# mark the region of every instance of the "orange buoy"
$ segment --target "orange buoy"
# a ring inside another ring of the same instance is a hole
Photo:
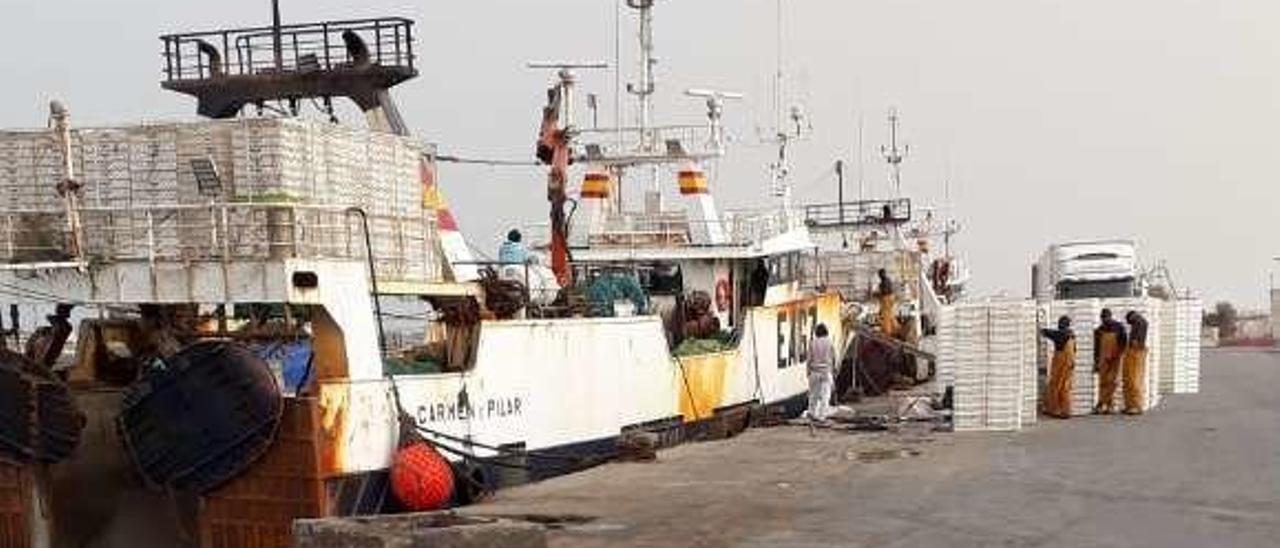
[[[392,491],[399,501],[412,511],[429,511],[441,509],[451,501],[454,489],[454,480],[452,466],[437,450],[424,441],[418,441],[404,446],[397,453],[391,472],[391,485]]]

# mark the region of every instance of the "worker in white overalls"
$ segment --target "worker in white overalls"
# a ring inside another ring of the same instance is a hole
[[[807,368],[809,383],[809,402],[807,414],[810,419],[816,421],[825,420],[829,413],[829,404],[833,388],[833,374],[835,363],[835,348],[829,336],[828,329],[825,324],[820,323],[815,328],[814,337],[810,344]]]

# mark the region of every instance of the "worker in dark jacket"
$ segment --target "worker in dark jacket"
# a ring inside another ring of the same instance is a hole
[[[1129,311],[1126,316],[1126,321],[1129,326],[1129,337],[1123,360],[1123,383],[1125,414],[1134,415],[1142,414],[1145,406],[1144,391],[1147,348],[1148,321],[1137,311]]]
[[[1094,408],[1094,414],[1111,414],[1114,410],[1114,398],[1121,367],[1121,362],[1127,343],[1126,329],[1122,323],[1114,319],[1110,309],[1102,309],[1100,317],[1100,324],[1094,331],[1093,363],[1095,372],[1099,377],[1099,390],[1098,399]]]
[[[1076,353],[1076,343],[1069,316],[1061,316],[1058,321],[1057,329],[1041,329],[1041,335],[1051,340],[1055,349],[1051,365],[1049,380],[1044,399],[1044,413],[1049,416],[1062,419],[1070,419],[1074,368]]]

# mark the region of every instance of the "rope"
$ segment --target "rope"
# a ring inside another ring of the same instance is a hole
[[[393,399],[401,421],[402,432],[407,429],[420,436],[424,434],[451,442],[463,444],[499,453],[496,458],[523,457],[546,460],[557,460],[582,464],[588,463],[597,459],[562,455],[528,453],[528,451],[490,445],[440,432],[419,424],[404,408],[401,402],[398,386],[394,376],[386,376],[392,387]],[[459,449],[445,446],[439,441],[420,438],[424,442],[434,445],[440,445],[446,450],[477,462],[497,463]]]

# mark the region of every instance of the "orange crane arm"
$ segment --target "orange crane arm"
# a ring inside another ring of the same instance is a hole
[[[551,88],[548,93],[548,104],[543,110],[543,117],[537,145],[537,155],[540,161],[550,166],[547,185],[547,198],[550,203],[550,215],[551,237],[550,247],[551,267],[561,287],[566,287],[572,284],[572,273],[569,267],[569,259],[567,238],[568,227],[565,213],[566,191],[570,153],[567,132],[559,126],[559,117],[561,94],[558,88]]]

